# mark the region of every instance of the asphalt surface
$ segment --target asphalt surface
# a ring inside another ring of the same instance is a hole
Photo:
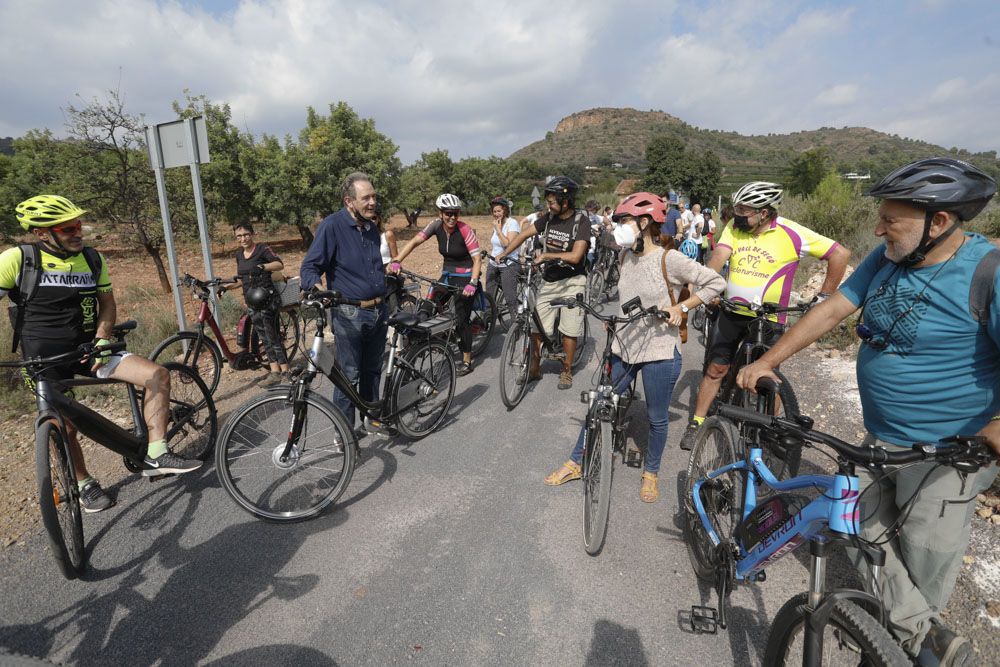
[[[314,520],[287,526],[262,522],[241,511],[222,490],[211,465],[198,473],[155,483],[133,476],[114,489],[119,504],[109,511],[83,518],[91,566],[82,580],[66,582],[58,572],[40,532],[28,539],[28,546],[0,554],[0,648],[65,664],[120,665],[398,664],[495,665],[499,664],[620,665],[759,664],[770,620],[784,601],[807,586],[803,553],[788,557],[769,570],[767,582],[738,589],[731,598],[730,628],[715,635],[693,635],[685,621],[692,604],[716,604],[713,593],[698,584],[691,570],[678,516],[677,480],[687,458],[677,447],[693,398],[702,350],[692,334],[671,411],[671,428],[660,476],[661,500],[648,506],[638,500],[640,470],[617,464],[606,547],[596,558],[583,550],[583,493],[579,481],[550,489],[541,480],[568,457],[585,411],[578,394],[589,386],[596,363],[593,353],[570,391],[557,391],[558,369],[551,363],[517,409],[507,412],[497,390],[500,336],[472,375],[460,379],[450,416],[441,431],[416,444],[376,435],[361,440],[363,459],[341,501]],[[644,443],[647,424],[642,401],[633,403],[630,435]]]

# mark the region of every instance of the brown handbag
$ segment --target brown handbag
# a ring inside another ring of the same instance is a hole
[[[675,298],[671,287],[666,266],[666,257],[669,250],[665,250],[661,256],[661,270],[663,278],[666,284],[667,291],[670,297],[671,305],[676,305],[678,301]],[[687,342],[688,336],[688,313],[682,313],[681,318],[681,323],[678,328],[679,330],[679,336],[682,344]],[[684,301],[691,295],[687,285],[680,290],[680,301]]]

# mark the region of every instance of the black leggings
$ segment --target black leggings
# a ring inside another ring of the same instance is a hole
[[[516,262],[512,262],[505,266],[498,267],[491,264],[487,266],[486,281],[486,290],[496,299],[498,292],[498,288],[502,285],[505,300],[508,305],[511,314],[516,313],[518,305],[517,296],[517,281],[520,271],[520,265]]]
[[[457,320],[456,327],[460,351],[464,353],[471,352],[472,346],[472,336],[470,322],[470,315],[472,310],[474,295],[468,297],[461,295],[461,289],[471,283],[471,276],[458,276],[445,274],[440,277],[440,281],[457,288],[458,292],[442,288],[434,290],[432,299],[442,306],[451,298],[455,298],[455,311]]]
[[[265,310],[250,310],[250,315],[254,325],[264,345],[269,361],[280,364],[288,364],[287,356],[278,332],[277,322],[281,298],[275,295],[271,302]]]

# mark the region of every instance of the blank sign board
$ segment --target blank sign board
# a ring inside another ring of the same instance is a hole
[[[160,124],[150,129],[158,134],[161,152],[163,168],[170,168],[192,165],[191,155],[189,151],[189,130],[187,126],[188,120],[179,120]],[[196,139],[195,152],[195,158],[198,163],[206,163],[210,162],[206,125],[204,115],[193,118]],[[150,154],[155,169],[154,146],[150,146]]]

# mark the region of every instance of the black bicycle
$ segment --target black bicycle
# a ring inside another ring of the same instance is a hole
[[[501,396],[504,405],[510,410],[516,407],[522,399],[527,389],[529,368],[531,357],[531,338],[533,329],[541,338],[541,360],[549,359],[562,363],[565,358],[558,326],[558,315],[551,338],[545,331],[536,307],[537,296],[546,262],[539,266],[529,262],[522,273],[525,288],[519,291],[520,302],[517,313],[505,336],[500,359],[500,374]],[[571,367],[575,369],[585,364],[591,352],[588,317],[585,312],[583,319],[583,333],[578,337],[575,354]],[[560,259],[554,262],[565,265]]]
[[[71,421],[78,430],[96,443],[122,455],[125,467],[134,474],[143,471],[149,434],[143,416],[144,390],[119,380],[84,377],[61,380],[48,379],[44,374],[50,368],[83,360],[104,352],[120,352],[126,348],[124,337],[137,326],[134,320],[113,327],[115,342],[99,347],[89,343],[69,352],[47,357],[36,357],[21,361],[0,363],[0,367],[23,368],[33,383],[33,390],[37,398],[38,415],[35,421],[35,453],[37,493],[42,521],[49,539],[52,552],[63,575],[68,579],[78,578],[86,570],[88,557],[84,539],[79,489],[66,433],[66,422]],[[201,378],[190,368],[178,363],[169,362],[162,365],[169,371],[171,387],[168,422],[165,438],[171,450],[181,458],[205,460],[212,451],[217,432],[216,408],[210,393]],[[133,420],[132,431],[126,430],[74,398],[72,389],[77,387],[125,383]]]
[[[610,232],[603,230],[597,241],[593,263],[589,270],[585,295],[588,303],[595,308],[600,306],[606,299],[608,290],[617,285],[619,275],[618,260],[618,251]]]
[[[426,297],[422,297],[417,293],[408,290],[400,299],[400,309],[409,312],[420,311],[430,314],[455,317],[455,299],[460,296],[462,289],[454,285],[406,270],[401,269],[399,274],[419,283],[423,283],[429,286]],[[476,359],[485,352],[495,333],[498,314],[494,297],[485,291],[480,283],[476,283],[476,291],[472,297],[473,302],[469,317],[469,324],[472,338],[471,345],[471,356]],[[434,298],[434,290],[450,292],[452,296],[443,303]]]
[[[308,364],[290,385],[275,386],[237,408],[225,425],[216,452],[216,469],[223,487],[239,506],[256,517],[274,521],[296,521],[314,516],[340,497],[350,482],[358,455],[357,437],[340,410],[328,399],[310,388],[317,375],[324,374],[359,410],[363,419],[391,433],[395,431],[415,441],[428,435],[438,428],[448,413],[455,392],[456,366],[449,342],[455,326],[454,316],[440,315],[428,318],[401,310],[389,317],[392,332],[384,373],[381,399],[372,402],[363,399],[335,360],[334,352],[326,342],[327,319],[326,309],[347,302],[335,291],[313,291],[305,296],[301,306],[316,320],[316,333],[307,356]]]

